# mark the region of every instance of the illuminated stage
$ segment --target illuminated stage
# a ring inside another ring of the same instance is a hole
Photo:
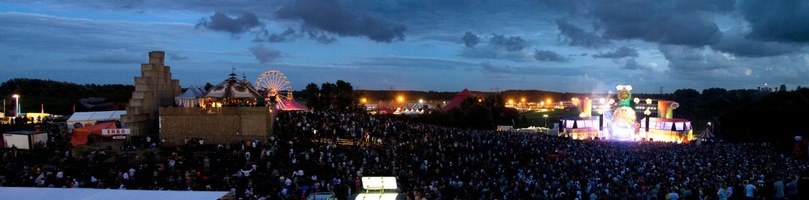
[[[595,104],[590,98],[580,99],[576,98],[572,99],[573,104],[577,106],[582,113],[577,117],[567,117],[560,119],[560,135],[580,140],[595,139],[622,141],[651,141],[687,143],[695,139],[690,120],[673,118],[673,110],[680,106],[677,102],[662,100],[655,100],[648,98],[642,101],[638,98],[631,100],[631,85],[618,85],[617,101],[611,98],[600,98]]]

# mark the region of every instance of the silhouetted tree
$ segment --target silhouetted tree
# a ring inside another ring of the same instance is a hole
[[[350,83],[340,80],[335,83],[322,83],[320,89],[314,82],[307,85],[304,91],[307,101],[307,107],[316,110],[330,110],[349,111],[353,111],[358,108],[357,96]]]
[[[322,108],[320,104],[319,105],[320,99],[320,90],[316,83],[309,83],[305,88],[303,94],[305,94],[306,102],[306,106],[311,110],[321,110]]]
[[[336,89],[335,102],[337,110],[353,110],[357,108],[358,98],[355,93],[351,84],[342,80],[338,80],[336,83]]]

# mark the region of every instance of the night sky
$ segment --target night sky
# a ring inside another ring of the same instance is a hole
[[[617,84],[629,84],[638,93],[670,93],[678,89],[694,89],[701,91],[706,88],[753,89],[758,87],[786,85],[788,90],[809,85],[809,0],[690,0],[668,1],[616,0],[359,0],[355,1],[311,0],[259,0],[225,1],[174,0],[168,1],[146,0],[67,1],[61,0],[0,0],[0,81],[16,78],[46,79],[84,84],[134,84],[134,77],[140,75],[140,64],[148,62],[148,51],[164,51],[173,76],[185,87],[220,83],[236,67],[236,73],[253,81],[265,70],[282,71],[291,82],[294,90],[302,90],[307,83],[321,83],[342,80],[352,83],[355,89],[459,91],[465,88],[478,91],[521,89],[566,92],[602,93],[614,91]]]

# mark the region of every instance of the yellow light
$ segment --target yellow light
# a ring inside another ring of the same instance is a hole
[[[404,97],[402,96],[400,96],[397,98],[398,102],[404,102]]]
[[[513,99],[509,99],[508,102],[508,104],[514,104],[514,100]]]
[[[652,104],[652,99],[648,98],[644,101],[648,104]]]
[[[417,100],[419,101],[419,104],[423,104],[424,100],[422,99]]]
[[[547,101],[546,102],[549,104],[553,103],[551,102],[553,101],[549,98],[545,100]]]
[[[361,103],[365,104],[367,101],[367,99],[366,98],[362,98],[360,99]]]
[[[525,97],[521,98],[521,102],[523,102],[523,103],[527,100],[524,98]]]

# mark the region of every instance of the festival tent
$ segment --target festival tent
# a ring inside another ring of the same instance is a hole
[[[88,140],[88,136],[92,134],[101,135],[102,129],[115,129],[117,125],[113,122],[107,122],[103,123],[97,124],[74,129],[72,135],[71,140],[71,144],[74,146],[87,144]]]
[[[391,104],[385,104],[381,101],[379,101],[379,102],[377,105],[377,109],[380,114],[392,114],[394,111]]]
[[[463,101],[470,97],[475,97],[476,95],[465,88],[464,90],[459,93],[455,94],[454,98],[444,106],[441,110],[446,112],[447,111],[460,106]]]
[[[192,87],[187,89],[184,93],[176,97],[175,98],[175,102],[178,106],[183,107],[196,107],[200,104],[198,99],[202,97],[205,93],[202,88],[196,87]]]
[[[236,78],[236,74],[231,73],[229,78],[218,84],[214,86],[206,92],[203,96],[203,98],[228,99],[258,99],[263,98],[261,94],[257,91],[254,88],[249,82],[245,81],[241,81]]]
[[[66,122],[69,129],[73,129],[73,125],[77,123],[84,125],[91,125],[96,123],[99,121],[120,121],[122,115],[126,114],[126,110],[118,110],[114,111],[105,111],[83,112],[75,112],[68,118]]]

